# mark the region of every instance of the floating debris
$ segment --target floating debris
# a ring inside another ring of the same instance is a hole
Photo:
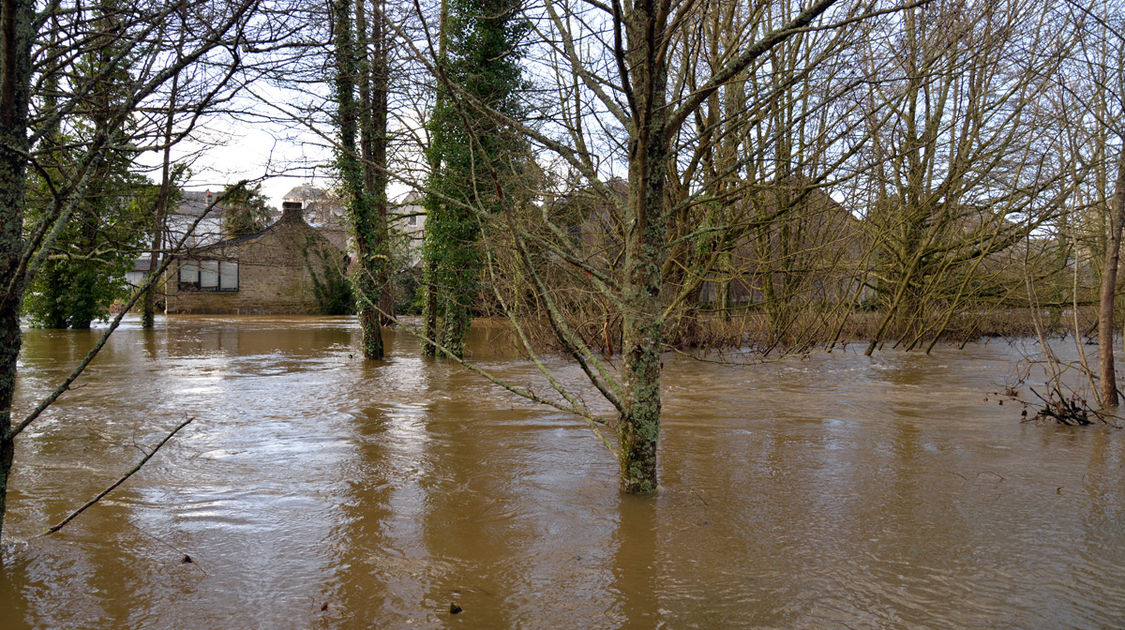
[[[1090,408],[1086,400],[1076,395],[1066,396],[1056,385],[1045,398],[1033,389],[1031,391],[1045,404],[1032,419],[1036,421],[1053,421],[1058,424],[1070,426],[1089,426],[1096,420],[1103,422],[1106,420]]]

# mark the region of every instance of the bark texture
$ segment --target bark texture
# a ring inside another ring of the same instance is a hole
[[[1125,151],[1121,151],[1119,158],[1115,192],[1108,209],[1110,216],[1110,232],[1106,247],[1105,262],[1101,281],[1099,307],[1099,349],[1101,402],[1104,406],[1115,407],[1119,405],[1119,395],[1116,383],[1115,360],[1113,343],[1114,337],[1114,316],[1118,271],[1123,228],[1125,228]]]
[[[618,421],[619,455],[622,488],[626,493],[643,494],[657,490],[657,446],[660,428],[661,406],[660,380],[663,319],[661,295],[666,240],[665,191],[668,152],[666,87],[667,65],[657,34],[664,31],[666,14],[651,4],[632,10],[626,18],[626,31],[629,45],[627,59],[633,91],[635,123],[629,146],[629,194],[627,203],[622,302],[623,407]]]
[[[26,156],[28,149],[27,122],[31,72],[30,49],[33,33],[34,3],[29,0],[0,0],[0,533],[1,537],[6,504],[6,487],[14,456],[14,437],[11,430],[11,410],[21,338],[19,316],[24,282],[19,270],[23,247],[21,234],[26,194]]]

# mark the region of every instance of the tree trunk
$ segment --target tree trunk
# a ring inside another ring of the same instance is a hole
[[[171,88],[164,129],[164,145],[162,161],[161,182],[155,207],[152,229],[153,233],[151,244],[148,274],[154,273],[158,266],[158,258],[161,254],[166,227],[167,206],[169,202],[171,189],[171,146],[179,78],[179,72],[172,77]],[[149,329],[154,327],[156,294],[160,283],[154,283],[144,294],[142,314],[142,328]],[[181,38],[180,43],[182,48],[184,31],[181,27]]]
[[[1114,306],[1123,227],[1125,227],[1125,149],[1119,155],[1118,169],[1115,192],[1109,207],[1110,223],[1110,233],[1106,245],[1105,262],[1101,281],[1099,311],[1099,355],[1102,405],[1109,407],[1117,407],[1119,400],[1116,379],[1113,342],[1114,336]]]
[[[22,229],[26,189],[26,154],[28,150],[27,123],[31,73],[30,48],[33,35],[34,3],[30,0],[0,0],[0,535],[1,537],[6,506],[6,487],[14,456],[14,437],[11,432],[11,410],[21,338],[19,317],[24,280],[16,275],[23,250]]]
[[[664,31],[664,25],[657,23],[663,13],[650,6],[634,9],[626,18],[626,30],[629,43],[627,58],[636,106],[636,115],[629,145],[629,195],[626,211],[626,227],[622,296],[623,407],[618,419],[619,458],[622,488],[626,493],[645,494],[657,491],[657,446],[660,428],[661,406],[660,378],[662,367],[661,355],[663,322],[661,297],[667,226],[664,209],[668,149],[666,96],[667,62],[652,34]]]
[[[374,103],[371,93],[372,61],[368,57],[369,32],[367,22],[366,6],[363,0],[357,0],[355,7],[355,42],[347,50],[352,56],[351,68],[354,72],[352,80],[359,80],[359,126],[362,179],[361,189],[352,193],[357,199],[352,215],[358,258],[356,287],[359,291],[358,313],[362,331],[362,346],[365,359],[379,360],[384,356],[379,308],[381,297],[380,279],[384,265],[380,249],[385,239],[381,237],[378,207],[380,197],[385,197],[385,189],[381,192],[377,186],[377,151],[381,148],[385,161],[385,147],[380,147],[375,121]]]
[[[434,274],[432,270],[432,261],[428,261],[423,272],[423,285],[424,295],[423,318],[424,325],[423,334],[423,356],[432,357],[436,355],[436,346],[433,342],[437,337],[437,293],[434,284]]]
[[[348,198],[348,211],[356,241],[357,263],[354,270],[354,284],[362,333],[362,351],[366,359],[383,359],[383,347],[378,307],[380,295],[377,279],[382,262],[379,253],[379,240],[371,169],[365,167],[360,158],[371,155],[373,138],[367,90],[369,77],[364,60],[367,39],[365,11],[362,0],[355,4],[356,34],[352,30],[352,4],[347,0],[338,0],[334,7],[336,26],[336,90],[340,144],[338,163]],[[360,84],[361,107],[357,107],[355,93],[357,78]],[[356,146],[357,131],[360,136],[360,148]]]
[[[373,0],[371,80],[372,86],[372,151],[371,162],[374,173],[374,185],[372,191],[375,198],[375,217],[380,253],[377,280],[380,290],[379,297],[381,324],[386,326],[393,325],[394,307],[394,296],[392,291],[388,226],[389,203],[386,192],[389,179],[387,163],[389,66],[388,62],[389,30],[386,21],[384,0]]]
[[[423,288],[424,292],[423,315],[423,356],[434,357],[437,353],[436,341],[438,333],[437,323],[438,297],[438,289],[435,284],[437,276],[435,267],[436,257],[429,253],[429,247],[433,242],[433,213],[429,212],[425,225],[423,255]],[[439,18],[439,45],[437,63],[444,64],[446,59],[448,10],[447,0],[441,0]],[[429,160],[431,180],[441,167],[441,160],[431,146]],[[442,109],[446,89],[439,81],[436,87],[435,102],[435,111]],[[429,142],[433,143],[432,131]]]
[[[441,337],[440,341],[445,350],[454,356],[459,358],[464,356],[465,344],[471,324],[471,314],[470,305],[466,302],[470,295],[460,286],[446,288],[444,293]]]

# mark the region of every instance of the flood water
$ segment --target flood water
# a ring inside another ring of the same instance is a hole
[[[347,318],[177,318],[146,333],[132,321],[116,333],[87,376],[19,440],[0,570],[0,628],[199,628],[460,627],[485,628],[965,627],[1084,628],[1120,627],[1125,617],[1125,430],[1021,424],[1018,406],[992,394],[1013,381],[1021,350],[1001,340],[922,355],[887,351],[870,358],[854,350],[734,368],[667,355],[659,495],[644,499],[619,494],[613,457],[578,419],[523,402],[449,362],[420,359],[417,343],[402,331],[389,336],[389,361],[368,364],[358,358],[359,329]],[[95,332],[31,330],[25,336],[16,414],[57,383],[93,342]],[[127,483],[54,536],[32,538],[126,472],[166,431],[188,417],[195,419]],[[488,368],[515,380],[535,381],[531,367],[505,355],[510,343],[495,330],[477,327],[469,350]]]

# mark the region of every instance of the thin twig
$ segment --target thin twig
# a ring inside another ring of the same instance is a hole
[[[161,440],[157,445],[128,472],[84,505],[70,514],[61,521],[34,538],[46,536],[57,532],[87,509],[98,502],[140,470],[176,433],[193,421],[194,417],[186,420],[181,423]]]

